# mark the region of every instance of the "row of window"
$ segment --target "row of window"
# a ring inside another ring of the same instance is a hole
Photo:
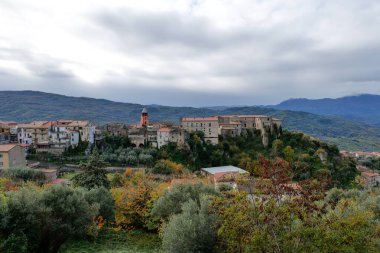
[[[208,124],[204,123],[200,123],[199,122],[199,126],[197,122],[196,124],[195,122],[195,126],[198,126],[202,127],[202,126],[206,126]],[[194,123],[190,123],[190,126],[189,123],[187,123],[187,127],[188,126],[194,127]],[[210,127],[212,126],[212,123],[208,123],[209,128]]]

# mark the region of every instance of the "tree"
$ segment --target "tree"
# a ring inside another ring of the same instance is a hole
[[[167,174],[165,175],[174,174],[179,174],[183,172],[183,166],[182,164],[173,162],[169,160],[158,160],[155,165],[151,170],[152,173],[161,174]]]
[[[92,189],[85,193],[85,198],[87,202],[91,205],[98,205],[98,214],[99,218],[103,219],[110,222],[114,220],[114,209],[115,205],[113,197],[109,190],[103,187],[99,187],[101,188],[96,188]]]
[[[149,204],[152,198],[153,185],[144,175],[142,172],[136,172],[134,173],[130,170],[126,170],[125,174],[127,178],[123,187],[110,189],[115,201],[115,222],[117,227],[128,229],[144,228],[147,222],[146,221],[148,215],[150,211]]]
[[[96,148],[85,163],[81,163],[80,168],[84,171],[76,176],[72,179],[74,185],[83,187],[89,189],[100,187],[104,187],[108,189],[110,185],[109,181],[107,177],[107,171],[103,168],[107,165],[101,158]]]
[[[289,162],[293,162],[295,159],[295,153],[294,149],[290,146],[286,146],[283,151],[284,157],[285,160]]]
[[[172,216],[167,224],[163,227],[163,241],[162,243],[164,251],[169,253],[186,252],[214,252],[217,239],[216,229],[217,217],[209,211],[211,203],[208,196],[202,195],[199,203],[191,199],[183,204],[181,213]]]
[[[172,214],[179,214],[182,210],[182,205],[190,199],[194,201],[200,205],[200,196],[203,195],[218,195],[218,194],[213,187],[208,186],[201,184],[194,184],[196,185],[188,184],[178,184],[180,185],[175,185],[172,189],[168,191],[155,202],[152,211],[152,215],[158,217],[163,220],[167,221]]]

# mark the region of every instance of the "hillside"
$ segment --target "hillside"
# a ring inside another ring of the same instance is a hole
[[[313,136],[337,143],[342,149],[359,150],[380,150],[380,128],[372,127],[362,123],[359,123],[335,116],[322,116],[304,112],[288,111],[269,108],[253,107],[235,107],[227,108],[223,107],[210,109],[205,108],[183,107],[174,107],[155,105],[147,106],[152,121],[176,121],[183,116],[203,116],[233,114],[268,114],[283,119],[285,128],[291,130],[296,130],[304,132]],[[20,122],[25,122],[35,120],[52,120],[64,118],[69,119],[88,119],[98,124],[103,124],[107,122],[118,122],[133,123],[138,121],[141,110],[145,106],[138,104],[114,102],[109,100],[78,97],[71,97],[53,94],[31,91],[0,91],[0,120],[12,120]]]
[[[302,111],[322,115],[337,115],[351,120],[363,122],[375,126],[380,127],[380,95],[372,95],[364,94],[366,95],[350,96],[334,99],[328,99],[330,98],[313,100],[307,99],[290,99],[272,107],[272,108],[285,110]]]

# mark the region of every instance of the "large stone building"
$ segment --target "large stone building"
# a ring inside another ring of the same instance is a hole
[[[0,169],[6,169],[14,167],[26,166],[25,152],[24,148],[20,145],[16,144],[4,144],[0,145]]]
[[[219,118],[216,116],[212,117],[184,117],[180,119],[180,126],[187,131],[187,132],[192,133],[199,131],[203,132],[204,133],[204,137],[206,141],[212,144],[217,144],[218,142],[219,130]]]
[[[281,127],[282,122],[278,119],[274,118],[270,116],[262,115],[223,115],[225,116],[201,117],[185,117],[180,119],[181,127],[190,133],[199,131],[204,132],[205,140],[213,144],[217,144],[219,139],[218,137],[221,135],[223,136],[228,135],[235,136],[239,135],[245,131],[251,131],[260,130],[264,145],[268,145],[268,134]]]

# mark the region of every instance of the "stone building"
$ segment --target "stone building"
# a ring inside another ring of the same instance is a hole
[[[182,118],[180,119],[181,127],[191,133],[198,131],[202,131],[205,136],[205,140],[213,144],[218,144],[218,135],[224,136],[229,135],[233,136],[237,136],[246,131],[251,131],[260,130],[264,146],[268,145],[269,134],[275,129],[279,129],[282,123],[281,120],[274,118],[270,116],[262,115],[223,115],[225,116],[202,117],[198,117],[194,118],[188,117]]]
[[[184,146],[189,136],[187,131],[179,127],[162,127],[164,128],[160,128],[157,132],[157,147],[160,148],[165,145],[169,143],[175,143],[179,146]]]
[[[0,169],[6,169],[14,167],[26,166],[25,152],[24,148],[20,145],[16,144],[4,144],[0,145]]]
[[[193,133],[199,131],[203,132],[205,141],[206,141],[212,144],[218,144],[219,130],[219,119],[216,115],[212,117],[184,117],[180,119],[180,126],[185,130],[190,133]]]
[[[128,128],[126,124],[122,123],[109,123],[104,126],[104,131],[108,134],[112,136],[127,136],[128,134]]]

